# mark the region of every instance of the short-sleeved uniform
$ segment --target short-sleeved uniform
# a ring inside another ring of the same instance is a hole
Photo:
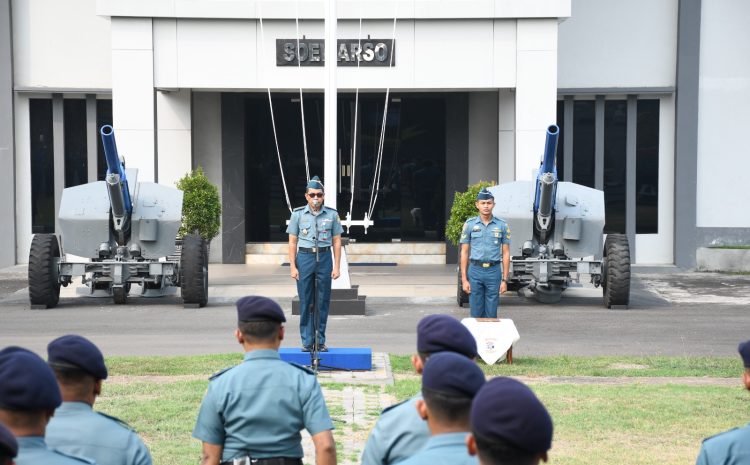
[[[468,219],[464,224],[460,240],[460,244],[468,244],[470,248],[470,261],[468,266],[467,275],[471,288],[470,298],[471,316],[475,318],[496,318],[499,301],[499,290],[502,277],[502,246],[510,243],[510,229],[505,221],[493,216],[486,226],[479,215]]]
[[[478,457],[469,455],[466,443],[466,438],[469,432],[460,432],[458,433],[450,433],[431,436],[427,441],[423,449],[408,459],[399,463],[402,465],[478,465]]]
[[[212,377],[206,394],[202,402],[192,437],[207,443],[223,446],[222,462],[249,455],[253,458],[303,458],[300,431],[304,428],[312,435],[334,428],[318,381],[311,371],[301,366],[282,361],[277,351],[264,349],[246,352],[243,363]]]
[[[125,424],[117,419],[94,411],[89,404],[81,402],[64,402],[55,410],[55,414],[47,426],[45,438],[48,445],[53,448],[71,455],[89,458],[96,461],[98,465],[151,465],[152,461],[148,450],[139,436]]]
[[[84,458],[71,456],[59,451],[49,448],[45,442],[44,437],[39,436],[16,437],[19,447],[18,454],[15,460],[16,465],[37,465],[41,464],[48,465],[86,465],[95,464],[95,462]]]
[[[722,433],[704,440],[695,465],[742,465],[750,463],[750,424],[740,428],[736,428]]]
[[[322,345],[326,339],[325,333],[329,309],[331,289],[331,274],[333,266],[332,253],[331,249],[333,237],[340,236],[343,231],[338,214],[334,209],[322,206],[317,216],[308,205],[295,209],[292,213],[286,232],[298,237],[298,248],[296,258],[296,263],[299,273],[297,288],[300,301],[300,332],[303,346],[310,347],[314,344],[314,327],[312,319],[312,307],[315,301],[314,289],[316,275],[319,287],[317,291],[319,316],[318,327],[318,343]],[[316,254],[314,250],[315,246],[321,250]]]
[[[423,397],[419,394],[409,399],[387,408],[383,411],[369,435],[361,460],[362,465],[385,465],[398,463],[414,455],[423,448],[430,436],[427,424],[419,415],[416,409],[416,402]]]

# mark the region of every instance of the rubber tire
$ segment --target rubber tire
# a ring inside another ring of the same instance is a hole
[[[184,237],[182,245],[180,271],[180,283],[182,296],[184,304],[198,305],[199,307],[203,307],[207,304],[208,298],[208,256],[205,242],[199,235],[189,234]]]
[[[58,260],[61,256],[57,237],[53,234],[37,234],[33,236],[30,250],[28,270],[29,294],[31,305],[45,306],[45,308],[53,308],[59,303],[60,285],[58,271]]]
[[[608,308],[615,306],[625,306],[629,305],[630,289],[631,265],[629,243],[626,235],[622,234],[608,234],[604,247],[604,255],[602,275],[602,285],[604,301],[604,305]]]
[[[125,304],[127,300],[128,291],[129,291],[128,287],[124,286],[112,286],[112,292],[114,303],[120,305]]]
[[[469,295],[463,291],[461,273],[460,266],[457,273],[457,303],[459,307],[463,307],[464,305],[469,303]]]

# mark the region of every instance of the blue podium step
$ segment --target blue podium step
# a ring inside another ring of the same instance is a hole
[[[321,370],[337,369],[348,370],[372,370],[372,350],[369,348],[329,348],[328,352],[319,352],[320,366]],[[303,365],[310,365],[311,357],[309,352],[303,352],[298,348],[279,348],[280,358],[288,362],[292,362]]]

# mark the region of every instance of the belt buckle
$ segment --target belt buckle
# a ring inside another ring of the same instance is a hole
[[[241,458],[236,458],[232,460],[232,464],[235,465],[251,465],[252,461],[250,457],[246,456]]]
[[[312,247],[311,250],[311,252],[316,253],[318,250],[318,248],[316,247]]]
[[[483,264],[482,262],[482,267],[485,268],[489,268],[491,264],[488,262],[484,262]]]

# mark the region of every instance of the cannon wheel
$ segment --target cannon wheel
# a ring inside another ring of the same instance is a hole
[[[463,291],[462,285],[462,281],[460,267],[458,267],[457,276],[457,303],[459,307],[463,307],[463,305],[469,303],[469,295]]]
[[[190,234],[185,236],[182,243],[180,273],[180,283],[183,302],[186,306],[194,306],[203,307],[207,304],[208,296],[208,255],[205,241],[198,235]]]
[[[60,286],[58,272],[58,262],[61,256],[57,237],[52,234],[35,234],[32,240],[29,257],[28,276],[30,303],[35,308],[53,308],[59,303]]]
[[[629,245],[627,236],[623,234],[608,234],[604,247],[604,257],[602,271],[602,284],[604,303],[607,308],[611,308],[614,306],[626,306],[629,304],[630,288],[630,266],[631,266]]]

